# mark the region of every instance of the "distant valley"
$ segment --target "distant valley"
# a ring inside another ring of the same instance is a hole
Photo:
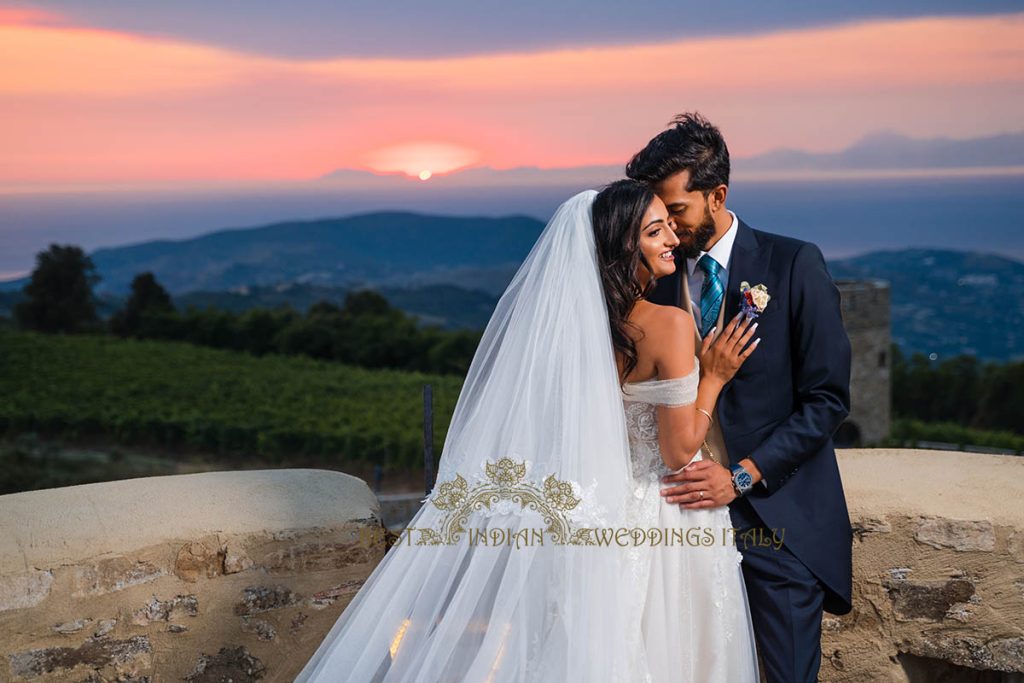
[[[1024,357],[1024,284],[1024,263],[995,254],[925,249],[906,249],[870,253],[829,263],[830,271],[835,278],[873,278],[890,281],[892,297],[892,332],[894,342],[906,351],[918,351],[944,358],[963,353],[993,360],[1007,360]]]
[[[366,288],[378,290],[395,306],[419,317],[422,322],[449,328],[483,328],[498,299],[545,225],[524,215],[501,218],[435,216],[404,212],[388,212],[312,221],[285,222],[254,228],[223,230],[184,240],[163,240],[96,250],[90,254],[102,278],[97,288],[104,316],[118,308],[135,274],[150,270],[172,295],[178,308],[212,306],[232,311],[288,305],[302,312],[319,299],[341,303],[349,291]],[[937,249],[902,249],[874,252],[828,262],[833,277],[886,279],[892,286],[893,339],[906,352],[934,353],[941,358],[966,353],[993,360],[1024,358],[1024,263],[1000,255]],[[0,315],[10,315],[24,280],[0,286]]]

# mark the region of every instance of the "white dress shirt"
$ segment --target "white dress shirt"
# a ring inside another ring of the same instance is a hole
[[[708,251],[702,251],[698,258],[687,258],[688,280],[689,291],[691,295],[693,316],[698,330],[701,330],[701,307],[700,303],[701,291],[705,276],[703,268],[697,267],[698,259],[708,253],[721,267],[719,273],[724,289],[728,287],[728,270],[731,254],[738,229],[738,220],[736,214],[728,209],[728,213],[732,216],[732,222],[729,228]],[[725,302],[723,297],[723,307]]]
[[[701,322],[700,299],[701,288],[704,280],[704,271],[696,265],[699,258],[707,254],[721,265],[719,274],[725,289],[728,285],[728,270],[733,246],[738,229],[738,218],[734,212],[727,210],[732,217],[731,226],[722,237],[707,251],[702,251],[698,258],[687,258],[688,278],[688,284],[692,302],[693,315],[699,331]],[[763,478],[759,483],[767,489],[767,482]],[[723,297],[722,306],[726,302]]]

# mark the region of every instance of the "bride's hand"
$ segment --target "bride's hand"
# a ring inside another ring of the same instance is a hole
[[[747,345],[758,325],[741,312],[728,323],[721,335],[715,329],[705,337],[702,343],[700,355],[701,375],[713,377],[724,384],[731,380],[741,365],[757,347],[760,337]]]

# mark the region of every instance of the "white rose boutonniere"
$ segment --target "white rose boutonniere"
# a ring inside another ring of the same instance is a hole
[[[752,288],[747,280],[740,283],[741,301],[741,307],[744,314],[749,318],[755,318],[764,311],[771,298],[765,285],[760,283]]]

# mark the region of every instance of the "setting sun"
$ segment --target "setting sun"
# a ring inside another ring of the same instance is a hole
[[[432,142],[412,142],[377,149],[365,155],[366,164],[378,172],[402,172],[425,181],[437,173],[446,173],[472,164],[479,159],[479,151],[450,143]]]

